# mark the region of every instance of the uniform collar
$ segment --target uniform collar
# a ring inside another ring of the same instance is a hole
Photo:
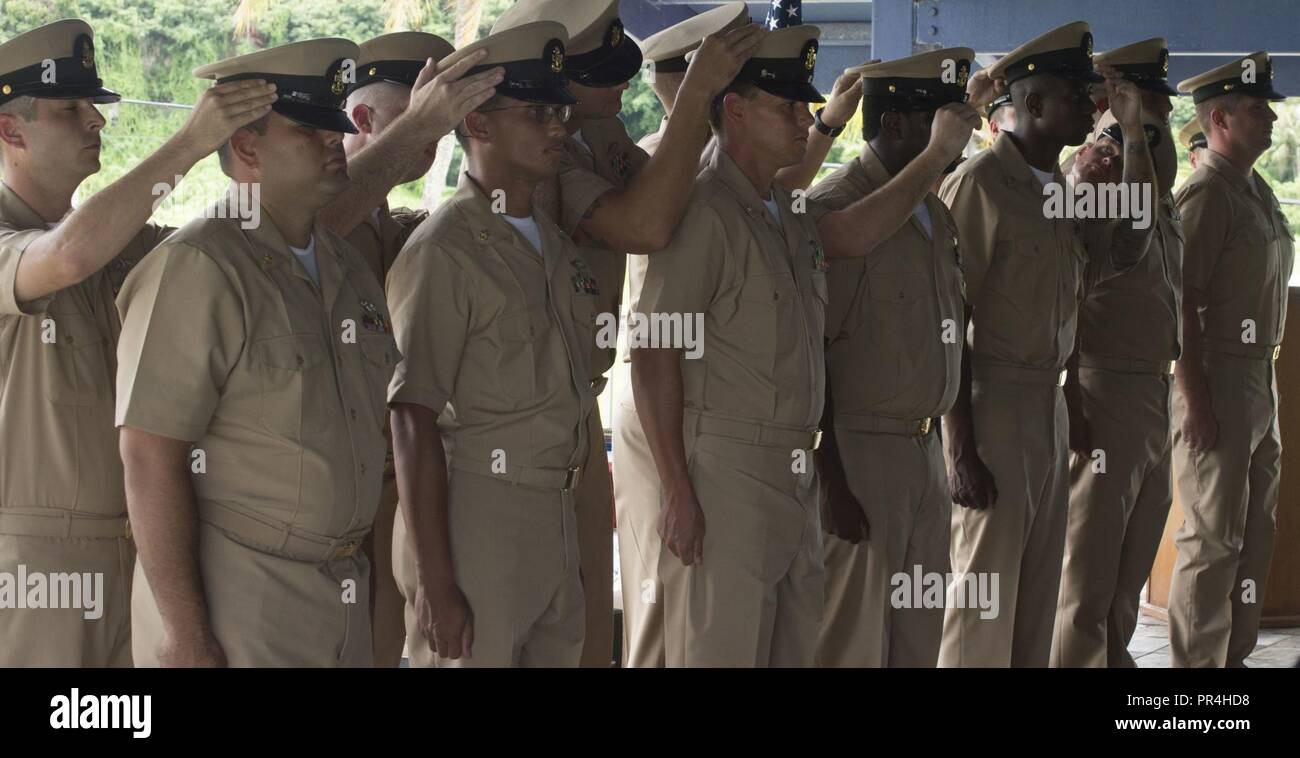
[[[752,215],[760,214],[770,219],[770,215],[764,205],[764,200],[758,195],[757,190],[749,179],[739,168],[733,159],[720,146],[714,152],[709,164],[722,184],[740,200],[746,211]],[[777,201],[778,208],[789,205],[787,194],[774,180],[771,186],[772,199]]]
[[[1202,163],[1223,177],[1236,189],[1253,197],[1255,194],[1251,187],[1251,183],[1255,178],[1255,172],[1252,168],[1249,174],[1244,173],[1224,156],[1211,149],[1207,149]]]
[[[260,222],[255,228],[242,230],[253,246],[252,251],[262,269],[268,272],[286,265],[293,274],[309,282],[314,283],[302,264],[297,260],[270,213],[262,205]],[[330,308],[342,285],[342,281],[352,278],[353,268],[334,243],[330,234],[317,218],[313,221],[312,236],[315,241],[316,260],[320,279],[319,287],[325,305]]]
[[[1041,195],[1041,184],[1022,154],[1010,137],[1005,134],[1001,134],[994,141],[991,148],[1001,163],[1005,176],[1010,183],[1021,184],[1030,189],[1037,195]],[[1066,184],[1058,166],[1054,165],[1051,172],[1054,180],[1062,186]]]
[[[538,262],[548,261],[560,251],[554,223],[544,211],[539,203],[533,202],[532,215],[537,224],[544,248],[539,254],[530,247],[500,214],[492,212],[490,200],[474,179],[466,171],[459,175],[456,191],[448,201],[469,221],[471,233],[480,246],[490,247],[504,240],[509,240],[512,246],[531,260]]]
[[[0,183],[0,220],[9,226],[20,229],[48,229],[48,223],[13,190],[6,184]]]
[[[850,174],[854,182],[864,194],[885,186],[893,177],[869,143],[865,143],[862,151],[851,164]],[[914,210],[909,216],[909,221],[928,241],[934,234],[926,232]],[[927,192],[921,202],[931,213],[932,231],[938,217],[929,206],[933,192]]]

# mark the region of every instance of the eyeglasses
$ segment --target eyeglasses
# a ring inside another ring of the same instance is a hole
[[[511,106],[478,111],[482,113],[486,113],[516,109],[529,109],[536,124],[544,125],[554,118],[562,124],[566,123],[570,120],[573,110],[571,105],[539,104]]]

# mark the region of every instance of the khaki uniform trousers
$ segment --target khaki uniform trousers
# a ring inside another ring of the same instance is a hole
[[[703,562],[686,568],[668,549],[660,552],[659,572],[664,584],[665,652],[668,667],[808,667],[813,665],[824,602],[823,548],[813,452],[803,449],[806,460],[800,473],[793,472],[795,446],[762,446],[709,434],[695,435],[689,414],[684,434],[691,482],[705,519]]]
[[[398,504],[398,494],[395,475],[388,467],[384,475],[379,506],[377,510],[373,529],[366,539],[364,547],[371,564],[370,586],[371,598],[372,635],[374,644],[374,667],[379,668],[395,668],[400,666],[406,638],[404,619],[404,601],[393,575],[393,526]]]
[[[1170,402],[1172,378],[1168,373],[1130,373],[1082,366],[1079,370],[1083,414],[1089,429],[1094,456],[1071,455],[1071,489],[1066,544],[1051,661],[1053,667],[1137,667],[1127,648],[1136,628],[1141,593],[1157,553],[1171,501],[1171,463]]]
[[[934,667],[937,662],[944,618],[944,607],[924,608],[909,607],[914,593],[907,591],[908,606],[895,607],[891,600],[896,575],[906,576],[909,591],[916,566],[922,575],[934,572],[944,578],[950,570],[949,541],[952,507],[941,443],[935,427],[922,437],[854,431],[843,427],[837,417],[835,435],[850,489],[864,510],[871,529],[870,539],[856,545],[825,533],[826,606],[819,640],[817,664],[824,667]]]
[[[81,573],[81,608],[0,608],[0,668],[25,667],[132,667],[130,601],[134,547],[126,536],[126,519],[74,519],[73,525],[86,527],[83,532],[102,531],[102,536],[37,536],[69,522],[46,516],[15,516],[0,512],[0,571],[17,578],[21,564],[29,577],[39,573],[47,579],[46,605],[55,599],[49,592],[56,574]],[[95,574],[102,575],[97,618],[86,618],[85,592],[93,591]],[[15,586],[14,591],[29,596],[27,586]],[[84,574],[92,574],[91,584],[86,586]]]
[[[993,508],[979,510],[958,506],[953,508],[951,546],[954,580],[948,595],[939,665],[945,667],[1044,667],[1048,666],[1059,588],[1068,506],[1068,416],[1056,372],[1008,366],[980,366],[973,367],[972,405],[978,454],[992,474],[999,496]],[[988,619],[969,595],[959,609],[953,591],[968,573],[998,587],[996,614]]]
[[[473,623],[472,657],[448,660],[433,653],[417,622],[415,600],[418,580],[413,547],[400,510],[394,525],[395,577],[406,601],[405,616],[411,667],[453,668],[578,667],[583,645],[584,621],[583,594],[578,563],[577,522],[573,498],[569,491],[529,487],[453,468],[449,473],[449,520],[453,568],[458,586],[468,601]]]
[[[650,447],[632,399],[630,383],[615,411],[613,480],[619,539],[620,578],[623,612],[624,666],[631,668],[662,668],[665,664],[664,641],[663,586],[658,575],[658,565],[663,543],[658,531],[661,495],[660,480]]]
[[[301,560],[274,554],[242,544],[236,536],[209,523],[199,522],[199,562],[210,626],[231,667],[371,667],[374,660],[370,621],[369,562],[362,550],[329,561]],[[132,596],[132,643],[136,667],[159,667],[158,653],[164,640],[164,629],[154,596],[141,565],[137,561]]]
[[[1240,667],[1255,647],[1275,538],[1282,449],[1277,413],[1278,397],[1273,363],[1269,360],[1206,352],[1203,362],[1219,437],[1211,451],[1190,452],[1180,434],[1186,407],[1180,392],[1174,395],[1174,472],[1185,519],[1174,540],[1178,553],[1171,582],[1169,615],[1172,665],[1176,667]]]
[[[588,421],[588,456],[573,495],[577,514],[578,550],[585,609],[585,631],[581,667],[610,668],[613,664],[613,527],[614,511],[612,482],[604,442],[604,429],[598,405],[593,405]]]

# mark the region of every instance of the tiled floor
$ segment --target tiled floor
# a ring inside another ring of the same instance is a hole
[[[1247,667],[1264,668],[1288,668],[1294,666],[1300,657],[1300,627],[1261,629],[1256,648],[1246,662]],[[1171,666],[1167,623],[1145,615],[1140,615],[1137,629],[1128,648],[1140,668],[1166,668]]]

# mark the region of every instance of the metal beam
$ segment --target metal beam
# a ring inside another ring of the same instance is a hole
[[[1234,0],[1227,7],[1219,0],[1092,0],[1088,3],[1009,0],[875,0],[875,48],[887,57],[910,54],[933,46],[970,46],[982,55],[1003,54],[1048,29],[1076,20],[1086,20],[1091,24],[1098,52],[1154,36],[1164,36],[1169,42],[1171,56],[1169,77],[1174,83],[1256,50],[1268,50],[1274,57],[1274,74],[1279,90],[1288,95],[1300,95],[1300,35],[1295,24],[1300,12],[1294,0]],[[911,11],[910,27],[901,17],[905,9]]]

